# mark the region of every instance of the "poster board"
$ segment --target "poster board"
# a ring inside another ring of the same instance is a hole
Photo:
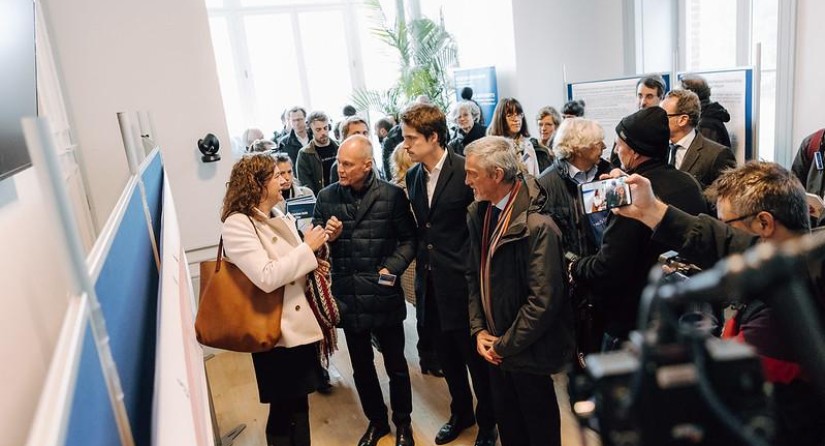
[[[725,125],[731,138],[731,144],[739,164],[753,158],[754,149],[753,126],[753,67],[744,67],[725,70],[709,71],[694,71],[689,74],[698,74],[705,78],[711,90],[711,101],[719,102],[730,114],[731,120]],[[677,78],[681,79],[688,72],[678,73]]]
[[[599,122],[605,131],[605,143],[607,148],[602,155],[605,159],[609,159],[615,138],[615,127],[622,118],[638,111],[636,86],[638,81],[646,75],[580,82],[567,83],[567,100],[585,100],[585,117]],[[667,73],[658,73],[663,77],[667,91],[671,88],[671,76]]]
[[[472,99],[477,102],[481,110],[481,123],[486,126],[488,125],[498,102],[498,96],[496,70],[494,66],[487,67],[462,69],[454,69],[454,77],[457,102],[462,100],[460,95],[461,91],[464,87],[470,87],[473,91]]]

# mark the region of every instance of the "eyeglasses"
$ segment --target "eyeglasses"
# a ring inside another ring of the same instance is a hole
[[[667,114],[666,116],[669,118],[679,116],[688,115],[685,113],[674,113],[672,114]]]
[[[750,214],[722,221],[723,223],[728,224],[729,224],[740,221],[757,216],[761,211],[757,211],[757,212]]]
[[[506,113],[506,118],[512,120],[520,120],[523,118],[524,114],[522,113],[508,113],[507,115]]]

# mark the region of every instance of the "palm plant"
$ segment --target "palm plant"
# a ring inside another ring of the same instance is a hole
[[[393,26],[389,26],[380,4],[378,0],[365,0],[365,5],[373,12],[371,16],[374,26],[370,29],[373,35],[397,53],[400,71],[397,84],[385,91],[358,89],[353,93],[352,100],[357,108],[363,110],[375,110],[387,114],[395,115],[408,103],[420,95],[427,95],[432,102],[443,110],[447,110],[452,101],[449,69],[458,65],[457,49],[454,39],[444,28],[442,16],[438,23],[428,18],[421,18],[406,22],[403,13],[399,13]]]

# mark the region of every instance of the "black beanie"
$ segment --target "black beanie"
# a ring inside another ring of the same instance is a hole
[[[616,127],[616,134],[629,145],[631,149],[640,154],[651,158],[666,159],[668,150],[670,134],[667,113],[662,107],[653,106],[638,111],[622,119]]]

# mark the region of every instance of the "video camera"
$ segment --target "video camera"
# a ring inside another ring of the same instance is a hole
[[[724,419],[724,415],[736,414],[733,423],[751,439],[756,438],[768,443],[773,435],[773,424],[768,398],[765,392],[761,363],[751,347],[736,341],[725,341],[712,336],[718,320],[711,306],[705,300],[664,298],[668,288],[687,283],[688,277],[701,273],[701,269],[681,259],[676,252],[670,251],[659,256],[659,264],[651,274],[651,285],[645,290],[639,322],[641,331],[633,332],[624,350],[586,356],[585,375],[578,375],[572,380],[574,407],[582,422],[599,431],[604,446],[723,445],[751,444],[742,441],[742,435],[730,431]]]
[[[654,268],[651,283],[644,291],[640,305],[639,331],[632,333],[626,350],[587,356],[585,375],[574,376],[571,381],[571,398],[574,410],[582,422],[598,431],[605,446],[717,445],[769,445],[774,434],[772,410],[766,393],[760,360],[751,348],[738,342],[716,339],[699,326],[679,319],[689,303],[717,303],[721,300],[746,303],[756,298],[770,307],[784,342],[790,346],[820,395],[825,395],[825,346],[821,311],[812,299],[808,271],[825,272],[825,233],[796,238],[780,245],[760,243],[743,254],[734,254],[722,260],[711,269],[695,275],[689,280],[663,280],[661,267]]]

